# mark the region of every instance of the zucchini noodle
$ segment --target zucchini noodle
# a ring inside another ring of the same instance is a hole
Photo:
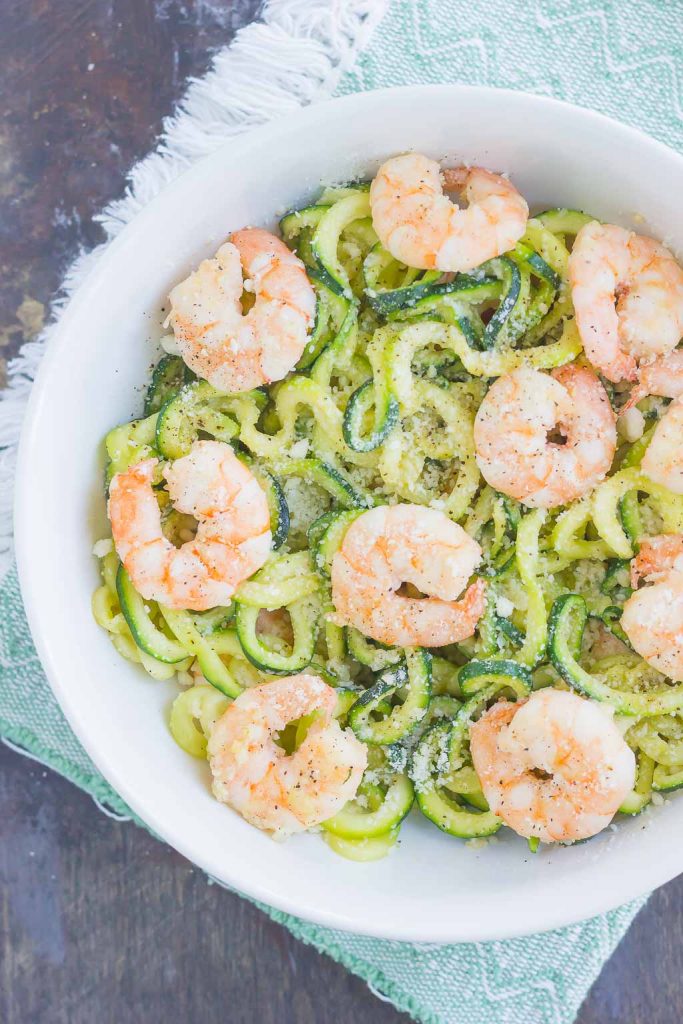
[[[356,798],[321,827],[330,849],[354,861],[384,857],[397,842],[402,821],[414,805],[444,832],[467,840],[491,836],[502,826],[486,802],[469,753],[469,724],[501,696],[517,701],[542,686],[570,687],[614,708],[639,762],[635,787],[621,811],[639,813],[655,794],[683,786],[683,690],[635,655],[618,623],[629,593],[628,566],[643,535],[683,531],[683,498],[651,482],[639,468],[652,428],[638,442],[620,444],[611,474],[589,495],[551,513],[527,509],[484,483],[475,460],[474,417],[493,379],[522,366],[546,371],[582,357],[568,280],[570,241],[589,218],[572,210],[550,210],[528,221],[526,233],[512,251],[466,274],[449,275],[403,267],[383,248],[372,227],[367,185],[326,189],[317,202],[287,214],[280,223],[282,238],[303,260],[316,293],[316,320],[303,355],[286,380],[247,393],[224,395],[193,375],[178,356],[165,355],[154,370],[141,418],[114,428],[105,438],[107,488],[114,475],[151,456],[160,460],[154,479],[165,535],[179,546],[197,525],[171,507],[162,472],[163,465],[188,453],[197,438],[226,441],[253,472],[267,495],[274,549],[265,565],[238,588],[230,605],[202,613],[171,609],[139,596],[108,539],[96,544],[103,579],[92,598],[93,615],[119,652],[157,681],[175,679],[183,687],[171,706],[170,731],[182,750],[204,759],[211,727],[242,689],[306,669],[338,689],[338,719],[369,747],[369,764]],[[479,571],[488,581],[486,610],[473,637],[438,651],[388,648],[332,621],[330,566],[349,526],[365,509],[399,500],[440,509],[478,540],[485,555]],[[303,740],[309,723],[304,718],[279,737],[289,752]],[[609,632],[613,649],[600,651]]]

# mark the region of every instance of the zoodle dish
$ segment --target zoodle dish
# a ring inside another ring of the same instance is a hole
[[[257,227],[240,228],[169,293],[163,357],[153,371],[142,416],[107,434],[106,498],[112,536],[96,542],[103,577],[92,610],[118,651],[157,680],[175,680],[169,732],[185,752],[208,761],[214,796],[276,839],[314,829],[336,853],[358,860],[378,859],[390,850],[410,809],[450,836],[481,841],[506,826],[529,842],[570,844],[594,836],[620,815],[635,815],[683,784],[683,348],[683,271],[664,244],[575,210],[553,208],[533,215],[512,180],[481,167],[447,167],[412,152],[387,159],[371,182],[324,188],[314,202],[281,218],[278,235]]]

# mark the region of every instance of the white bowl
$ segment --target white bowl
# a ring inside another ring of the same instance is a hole
[[[403,826],[400,845],[385,861],[362,866],[337,857],[317,836],[301,836],[279,845],[214,800],[209,791],[207,766],[185,755],[171,739],[166,721],[175,686],[154,682],[120,657],[91,616],[90,598],[99,576],[91,545],[105,530],[100,442],[107,429],[141,412],[141,388],[155,359],[166,294],[201,258],[213,253],[227,233],[246,224],[273,224],[282,211],[313,196],[320,184],[372,173],[383,157],[410,149],[508,172],[536,210],[555,205],[579,208],[683,246],[682,158],[651,139],[594,113],[540,97],[483,88],[434,86],[361,94],[312,107],[233,141],[175,181],[121,233],[72,300],[46,356],[33,391],[21,445],[16,497],[16,544],[23,596],[37,649],[55,693],[73,729],[101,772],[142,819],[181,853],[220,880],[274,907],[325,925],[393,939],[444,941],[496,939],[561,926],[612,908],[673,878],[683,866],[683,796],[605,833],[585,845],[528,855],[524,841],[508,833],[479,851],[443,834],[417,813]]]

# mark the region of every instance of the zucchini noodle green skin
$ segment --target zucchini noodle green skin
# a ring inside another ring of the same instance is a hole
[[[607,703],[618,713],[633,716],[650,716],[683,712],[683,684],[649,688],[646,692],[634,692],[609,685],[596,673],[589,672],[582,667],[577,659],[580,654],[582,639],[587,617],[586,599],[574,594],[564,594],[555,601],[550,618],[549,643],[550,658],[553,666],[566,683],[586,696]]]
[[[404,653],[405,660],[382,673],[376,683],[362,693],[349,711],[349,723],[358,738],[367,743],[384,745],[395,743],[407,737],[423,719],[429,707],[431,695],[431,659],[427,651],[406,649]],[[403,688],[406,692],[401,704],[388,708],[387,699]],[[384,704],[389,712],[378,720],[371,717]]]
[[[513,250],[467,274],[446,275],[401,266],[382,246],[372,228],[367,184],[326,189],[318,201],[287,214],[280,223],[282,237],[303,259],[316,292],[316,320],[301,360],[283,381],[246,393],[225,396],[195,377],[176,356],[164,356],[152,374],[142,418],[114,428],[106,437],[106,480],[145,458],[159,459],[154,481],[165,531],[177,544],[184,524],[164,491],[163,463],[185,456],[197,438],[216,438],[232,445],[267,492],[274,548],[264,567],[239,587],[230,606],[201,614],[174,610],[141,598],[109,543],[101,546],[102,583],[93,596],[93,613],[120,653],[160,681],[177,677],[187,688],[173,701],[171,734],[187,753],[203,759],[211,726],[243,688],[301,671],[314,672],[339,689],[338,719],[369,747],[369,767],[356,799],[322,827],[329,848],[355,861],[384,857],[398,839],[401,822],[414,805],[444,833],[464,839],[491,836],[502,824],[489,810],[469,757],[469,724],[499,698],[522,700],[539,686],[568,686],[615,709],[638,760],[637,782],[621,811],[639,814],[653,795],[683,786],[683,688],[657,675],[632,651],[618,621],[630,592],[629,561],[648,532],[683,532],[683,500],[648,480],[639,467],[655,425],[637,443],[620,445],[611,475],[590,495],[552,513],[528,510],[483,483],[474,457],[473,420],[492,379],[523,365],[546,371],[580,357],[582,347],[573,316],[568,276],[570,242],[590,218],[576,210],[552,209],[529,220],[526,233]],[[484,556],[479,572],[487,579],[487,608],[474,637],[439,651],[385,647],[332,619],[331,565],[349,526],[367,507],[402,500],[440,508],[480,542]],[[623,644],[602,659],[592,652],[595,637],[608,633]],[[281,737],[289,752],[306,736],[307,718]]]

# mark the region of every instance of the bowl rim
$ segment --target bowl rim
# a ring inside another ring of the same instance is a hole
[[[29,396],[18,450],[14,502],[15,553],[22,596],[33,641],[52,690],[72,730],[99,771],[145,825],[215,880],[215,865],[194,848],[189,838],[169,835],[167,824],[150,811],[117,767],[99,751],[82,718],[78,701],[71,695],[51,654],[50,631],[35,598],[40,580],[32,565],[28,509],[36,494],[31,481],[32,454],[40,443],[38,417],[51,385],[51,371],[68,344],[70,326],[106,274],[111,260],[155,216],[157,208],[191,179],[230,148],[232,159],[281,135],[282,123],[280,118],[231,139],[184,170],[136,214],[107,246],[75,291],[53,329]],[[682,868],[674,850],[662,856],[625,896],[610,888],[588,894],[589,885],[577,892],[572,908],[530,907],[524,921],[502,923],[493,929],[476,921],[422,925],[421,920],[366,923],[350,921],[337,912],[317,905],[302,906],[301,901],[280,891],[273,892],[263,880],[250,876],[248,886],[237,869],[240,859],[228,860],[221,876],[231,881],[220,884],[276,909],[319,925],[386,939],[427,942],[486,941],[539,933],[585,920],[641,896],[675,877]],[[521,91],[484,86],[442,84],[395,87],[356,93],[311,104],[287,116],[301,127],[319,118],[321,108],[348,115],[367,104],[403,94],[417,94],[428,100],[430,96],[446,93],[456,99],[495,96],[557,110],[560,117],[569,111],[606,128],[612,137],[617,133],[656,155],[677,160],[683,172],[683,157],[665,144],[632,127],[589,109],[557,99]]]

